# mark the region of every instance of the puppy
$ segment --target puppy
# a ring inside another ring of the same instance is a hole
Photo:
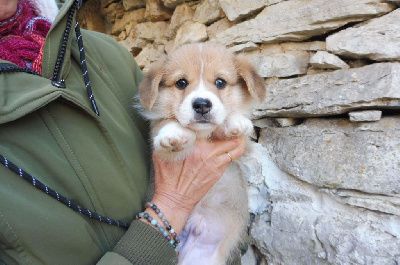
[[[233,55],[225,47],[210,43],[201,44],[187,44],[174,51],[168,56],[151,67],[139,87],[139,95],[143,113],[151,122],[154,151],[159,153],[161,157],[169,161],[183,159],[192,151],[196,138],[205,138],[218,135],[225,137],[232,137],[252,134],[253,126],[249,118],[254,103],[263,101],[266,93],[263,80],[249,62],[242,57]],[[211,265],[215,264],[220,265],[229,263],[235,254],[245,234],[248,218],[248,211],[246,186],[238,165],[232,162],[222,177],[198,204],[194,208],[185,226],[180,235],[181,241],[179,260],[179,264],[189,265],[204,264]]]

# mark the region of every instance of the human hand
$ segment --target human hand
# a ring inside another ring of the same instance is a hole
[[[204,139],[196,140],[194,151],[184,160],[172,162],[163,160],[155,152],[153,155],[153,160],[155,171],[155,192],[152,202],[159,207],[172,225],[177,233],[181,231],[195,204],[199,202],[220,178],[223,174],[232,159],[227,154],[227,152],[231,155],[233,160],[238,158],[244,153],[246,141],[246,136],[226,140],[215,140],[211,141]]]

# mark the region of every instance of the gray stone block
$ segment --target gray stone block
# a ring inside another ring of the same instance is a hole
[[[346,70],[341,70],[289,79],[276,79],[266,80],[267,96],[266,101],[257,108],[253,113],[255,118],[270,117],[316,117],[342,114],[350,111],[374,107],[374,109],[400,109],[400,63],[378,63],[359,68],[354,68]]]
[[[355,190],[373,194],[400,195],[400,115],[391,117],[384,117],[379,121],[372,123],[368,122],[352,123],[345,119],[308,119],[299,125],[290,127],[265,127],[262,131],[262,135],[259,142],[266,147],[278,167],[292,176],[318,187]]]
[[[310,0],[306,3],[302,0],[292,0],[290,1],[284,1],[267,7],[255,18],[236,25],[223,32],[217,36],[218,41],[225,45],[231,45],[249,42],[260,43],[269,43],[281,41],[294,41],[303,40],[315,36],[324,34],[329,31],[338,28],[351,22],[360,21],[392,11],[394,6],[378,0],[355,0],[351,1],[345,0],[328,1],[324,0]]]
[[[327,43],[327,50],[333,53],[348,57],[359,58],[367,58],[378,61],[392,61],[400,59],[400,42],[399,38],[400,24],[398,23],[400,19],[400,9],[397,10],[378,18],[370,20],[362,24],[341,31],[328,37],[326,41]]]

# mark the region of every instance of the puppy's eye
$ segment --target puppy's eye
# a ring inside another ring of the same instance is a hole
[[[175,86],[179,89],[182,90],[186,88],[188,85],[189,84],[187,80],[183,78],[181,80],[180,78],[177,82],[176,80]]]
[[[218,89],[222,89],[226,87],[226,83],[227,84],[225,80],[221,78],[217,78],[215,81],[215,84]]]

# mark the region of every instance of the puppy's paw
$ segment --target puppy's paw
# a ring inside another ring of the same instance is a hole
[[[234,116],[229,118],[226,123],[225,127],[225,131],[226,137],[234,137],[244,135],[251,135],[254,129],[251,120],[241,115],[236,115]]]
[[[154,147],[155,151],[179,152],[184,151],[189,149],[193,146],[196,136],[194,132],[181,126],[177,123],[170,123],[161,128],[158,134],[154,139]]]

